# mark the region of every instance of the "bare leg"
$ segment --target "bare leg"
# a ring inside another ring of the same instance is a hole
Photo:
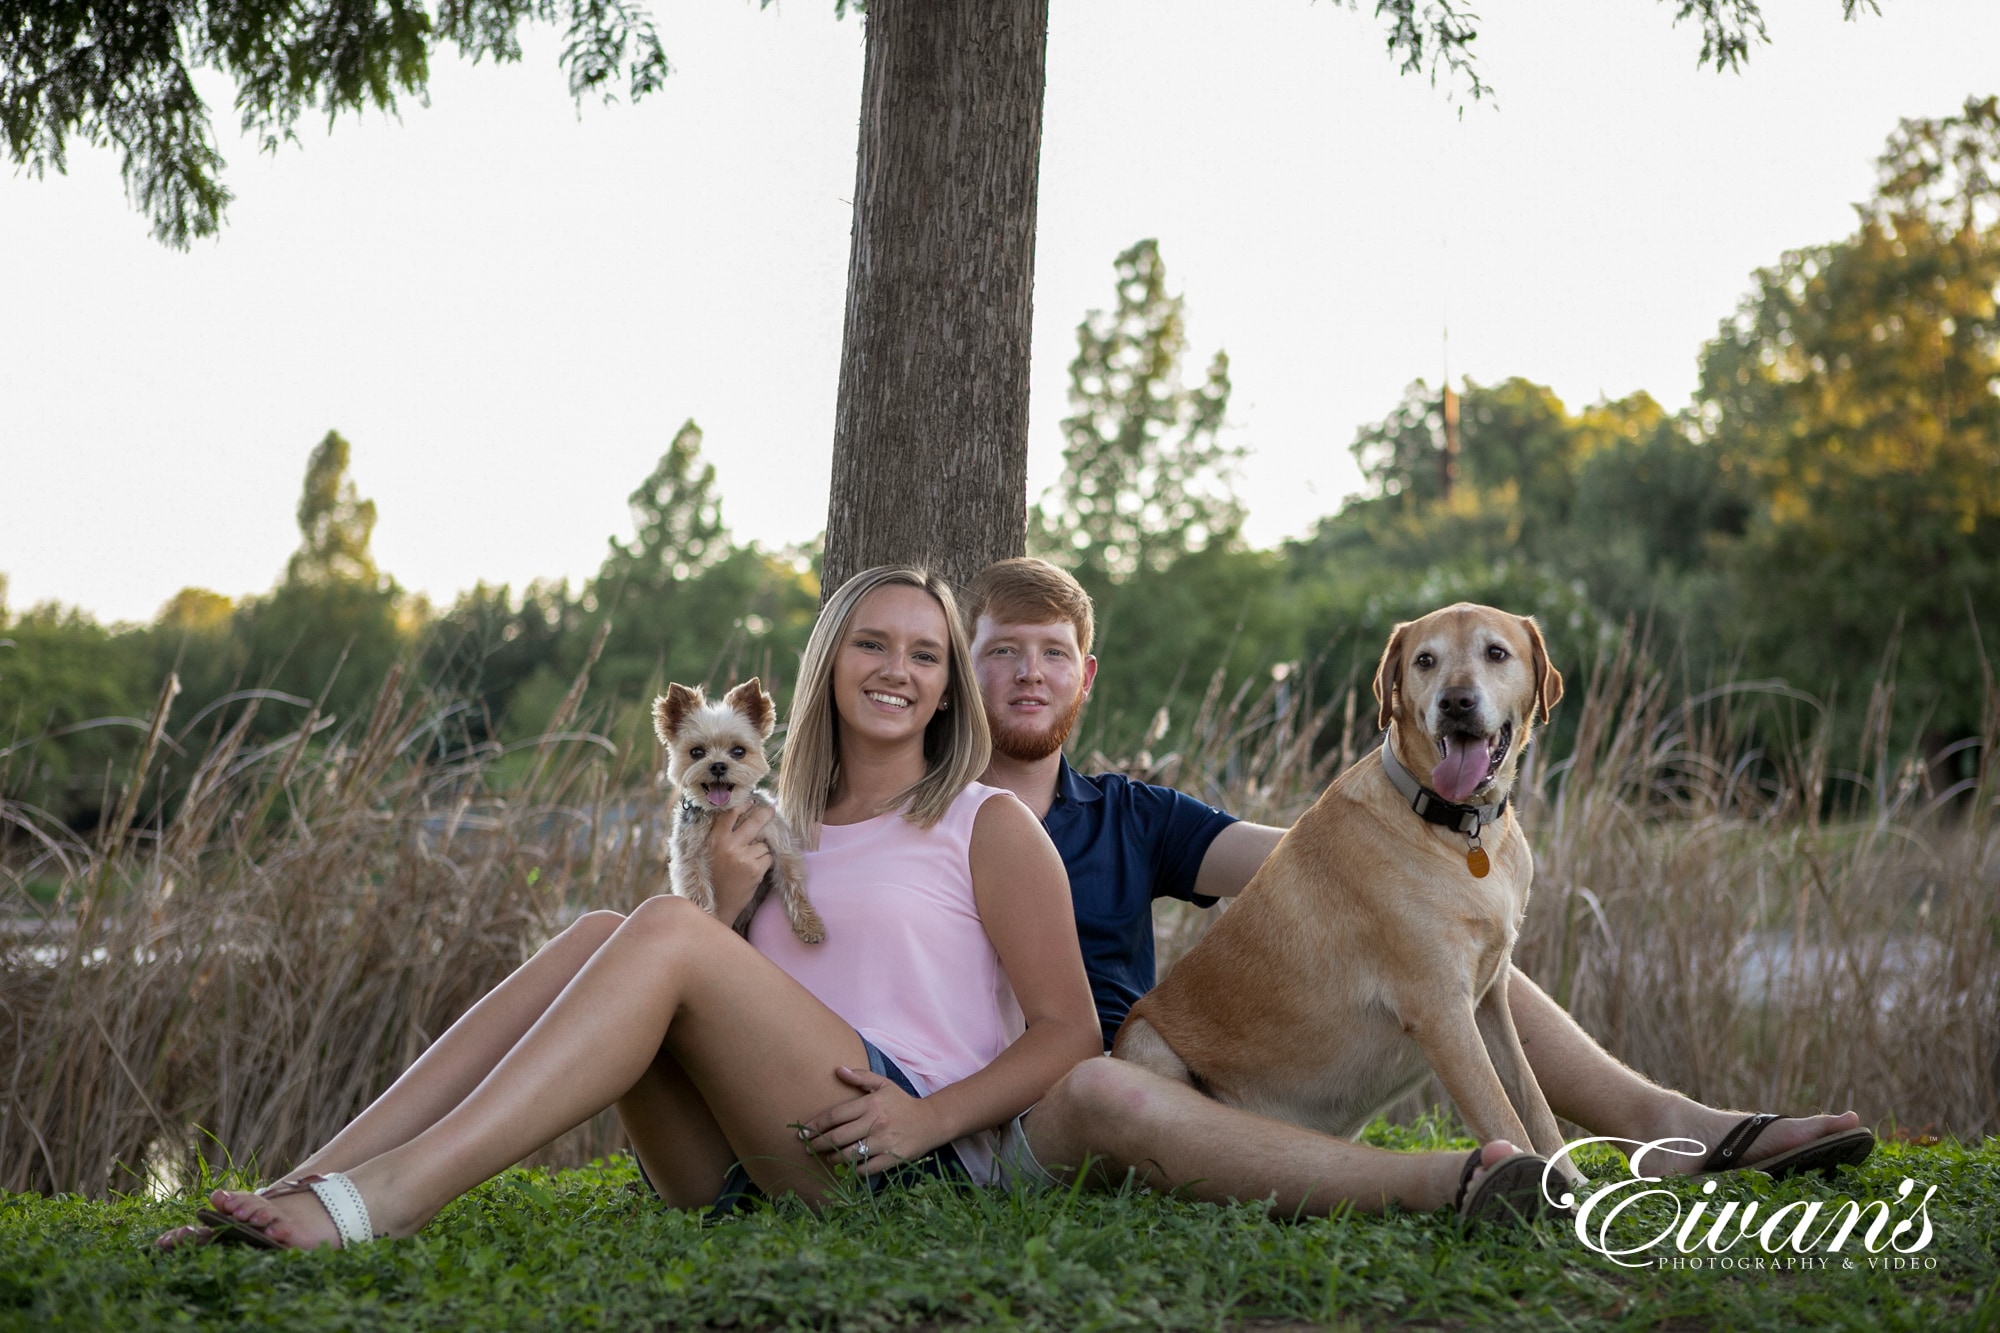
[[[663,1045],[645,1074],[617,1104],[620,1121],[648,1178],[665,1203],[675,1207],[704,1207],[714,1202],[737,1155],[694,1081]]]
[[[289,1177],[345,1170],[411,1140],[442,1118],[492,1071],[625,919],[612,911],[595,911],[581,917],[470,1008],[400,1076],[394,1084],[328,1142],[290,1172]],[[183,1226],[163,1233],[154,1244],[169,1250],[207,1238],[205,1227]]]
[[[656,1065],[664,1050],[698,1090],[733,1153],[765,1191],[819,1199],[829,1176],[791,1126],[853,1094],[833,1073],[835,1066],[862,1064],[865,1049],[851,1028],[740,938],[685,900],[659,897],[639,906],[484,1080],[451,1111],[407,1143],[358,1164],[347,1173],[366,1200],[377,1232],[410,1235],[449,1201],[587,1117],[630,1096],[634,1113],[672,1098]],[[277,1199],[217,1190],[214,1204],[284,1244],[306,1247],[334,1241],[332,1221],[309,1194]],[[629,1116],[643,1159],[664,1163],[682,1146]],[[696,1130],[697,1151],[713,1153],[712,1137]]]
[[[1713,1148],[1747,1113],[1711,1108],[1648,1080],[1601,1048],[1568,1014],[1516,967],[1509,980],[1508,995],[1514,1022],[1531,1069],[1556,1114],[1596,1134],[1618,1136],[1643,1143],[1667,1137],[1686,1137]],[[1851,1111],[1838,1115],[1807,1116],[1775,1122],[1756,1141],[1743,1165],[1752,1166],[1765,1158],[1859,1124],[1859,1116]],[[1643,1159],[1646,1172],[1689,1173],[1701,1164],[1701,1157],[1655,1152]]]
[[[364,1111],[290,1173],[291,1177],[347,1169],[416,1138],[459,1104],[499,1064],[624,921],[618,912],[599,911],[585,914],[472,1006]]]
[[[1385,1151],[1284,1123],[1219,1103],[1191,1088],[1120,1059],[1087,1059],[1057,1083],[1026,1119],[1029,1144],[1039,1161],[1054,1174],[1071,1179],[1087,1155],[1092,1158],[1094,1185],[1115,1186],[1130,1172],[1155,1190],[1181,1189],[1193,1197],[1212,1202],[1265,1198],[1284,1215],[1322,1215],[1345,1202],[1359,1211],[1378,1211],[1393,1202],[1423,1212],[1452,1203],[1466,1158],[1464,1152],[1408,1153]],[[1489,1164],[1513,1153],[1510,1143],[1488,1144],[1485,1161]]]

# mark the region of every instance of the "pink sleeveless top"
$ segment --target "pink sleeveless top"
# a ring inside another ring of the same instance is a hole
[[[1023,1015],[977,912],[969,861],[969,843],[978,809],[1003,790],[974,782],[959,794],[938,824],[925,831],[896,813],[849,825],[821,826],[818,850],[805,853],[806,891],[827,929],[824,943],[805,946],[792,934],[780,904],[768,898],[749,928],[750,942],[900,1066],[920,1092],[926,1095],[981,1070],[1024,1031]],[[974,1180],[983,1184],[992,1177],[995,1132],[989,1129],[956,1141],[953,1146]]]

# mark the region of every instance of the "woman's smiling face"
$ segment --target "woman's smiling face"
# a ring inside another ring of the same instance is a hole
[[[949,634],[943,608],[926,590],[905,584],[887,584],[869,593],[856,607],[837,652],[833,674],[835,704],[842,726],[856,735],[886,741],[921,738],[949,684]]]

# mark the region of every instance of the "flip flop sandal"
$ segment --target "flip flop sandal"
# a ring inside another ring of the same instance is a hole
[[[1869,1157],[1875,1145],[1875,1135],[1863,1126],[1824,1136],[1741,1168],[1761,1171],[1779,1180],[1818,1170],[1830,1178],[1839,1167],[1858,1165]],[[1729,1132],[1703,1162],[1696,1175],[1738,1169],[1740,1160],[1771,1123],[1787,1118],[1770,1112],[1747,1116]]]
[[[365,1203],[350,1179],[340,1172],[331,1172],[280,1182],[257,1192],[267,1199],[311,1192],[333,1221],[343,1249],[376,1240]],[[208,1207],[197,1211],[199,1221],[212,1229],[211,1243],[247,1244],[258,1248],[279,1249],[291,1248],[272,1238],[263,1228]]]
[[[1471,1179],[1481,1165],[1482,1149],[1474,1149],[1466,1162],[1453,1204],[1459,1216],[1466,1221],[1489,1221],[1508,1226],[1537,1220],[1556,1212],[1543,1196],[1541,1182],[1547,1159],[1531,1153],[1516,1153],[1487,1168],[1484,1176],[1475,1184]]]
[[[219,1221],[235,1222],[212,1209],[204,1208],[197,1211],[204,1220],[204,1224],[193,1224],[174,1227],[156,1236],[151,1243],[151,1249],[163,1253],[171,1253],[181,1249],[192,1249],[218,1243],[233,1243],[256,1244],[240,1233],[243,1224],[236,1223],[227,1236],[219,1235]],[[268,1186],[253,1192],[263,1197],[277,1186]]]
[[[215,1234],[212,1228],[201,1225],[183,1225],[168,1230],[155,1237],[151,1243],[151,1249],[161,1253],[171,1253],[186,1248],[198,1248],[215,1242]]]

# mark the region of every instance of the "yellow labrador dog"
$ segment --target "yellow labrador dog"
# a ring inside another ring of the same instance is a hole
[[[1116,1038],[1114,1054],[1201,1089],[1222,1102],[1331,1134],[1351,1135],[1433,1070],[1480,1141],[1504,1139],[1548,1157],[1562,1146],[1556,1121],[1526,1062],[1507,1002],[1509,962],[1529,893],[1533,857],[1509,802],[1522,749],[1563,692],[1533,620],[1465,602],[1395,628],[1374,679],[1385,743],[1341,774],[1284,838],[1239,898],[1159,985],[1136,1003]]]

